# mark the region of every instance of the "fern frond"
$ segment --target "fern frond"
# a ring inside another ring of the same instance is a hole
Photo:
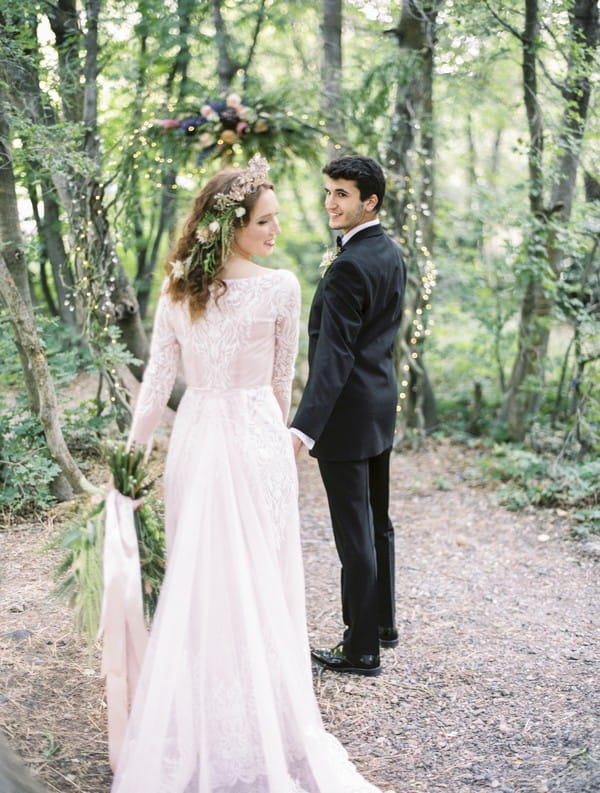
[[[66,550],[66,555],[59,564],[55,574],[58,583],[55,592],[68,598],[74,610],[76,624],[91,645],[97,635],[101,613],[103,590],[103,554],[105,506],[103,502],[92,507],[82,521],[67,527],[62,539],[62,545]],[[141,581],[145,615],[151,621],[156,607],[165,569],[165,542],[162,518],[156,500],[148,496],[154,482],[145,473],[145,453],[143,449],[127,450],[122,442],[111,447],[107,455],[107,460],[116,487],[122,494],[135,500],[144,498],[143,504],[134,512],[134,521],[139,548]]]

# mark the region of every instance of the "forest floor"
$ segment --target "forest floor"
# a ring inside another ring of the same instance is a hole
[[[475,486],[466,474],[477,451],[431,439],[423,448],[392,455],[392,513],[397,535],[397,588],[399,648],[383,650],[383,673],[377,678],[348,677],[315,667],[314,683],[325,724],[342,741],[361,773],[387,793],[477,793],[488,790],[506,793],[592,793],[600,791],[600,569],[596,545],[571,541],[567,516],[541,509],[510,512],[495,504],[493,489]],[[89,653],[82,638],[74,632],[70,607],[50,595],[60,552],[43,550],[59,531],[69,509],[63,505],[43,517],[0,530],[0,723],[9,741],[52,792],[109,793],[104,694],[97,651]],[[315,462],[304,454],[299,461],[309,636],[314,646],[332,646],[340,639],[339,569],[323,490]]]

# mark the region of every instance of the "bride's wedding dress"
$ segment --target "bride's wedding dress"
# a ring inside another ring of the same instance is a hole
[[[168,560],[165,578],[111,793],[377,793],[377,789],[358,774],[339,742],[324,729],[313,690],[306,625],[297,497],[297,478],[291,440],[286,425],[297,345],[300,299],[298,280],[288,271],[274,269],[256,277],[226,280],[227,290],[217,301],[211,300],[203,317],[192,323],[186,306],[162,294],[157,308],[150,359],[135,411],[130,440],[140,444],[148,443],[164,409],[181,362],[187,386],[172,430],[164,480]]]

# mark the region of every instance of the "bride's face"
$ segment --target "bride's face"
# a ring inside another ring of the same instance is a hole
[[[249,259],[254,256],[269,256],[273,251],[275,244],[275,237],[281,233],[277,218],[278,210],[278,202],[272,189],[262,189],[260,194],[250,213],[248,220],[245,226],[237,228],[234,233],[233,244],[234,251],[245,258]]]

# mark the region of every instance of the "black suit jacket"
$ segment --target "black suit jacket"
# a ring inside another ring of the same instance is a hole
[[[308,323],[309,345],[309,377],[292,425],[316,441],[311,455],[326,460],[359,460],[375,456],[392,446],[394,433],[398,392],[393,353],[394,343],[401,317],[406,277],[404,262],[399,246],[386,235],[379,224],[360,231],[350,239],[319,282],[312,303]]]

